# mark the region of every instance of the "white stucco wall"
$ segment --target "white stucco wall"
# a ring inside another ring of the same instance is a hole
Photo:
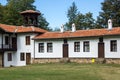
[[[17,51],[5,51],[4,54],[4,65],[5,67],[9,67],[10,65],[15,66],[25,66],[26,64],[26,53],[31,53],[31,58],[35,57],[34,56],[34,40],[32,40],[33,37],[37,35],[38,34],[30,33],[19,33],[21,34],[17,34]],[[31,38],[30,45],[26,45],[25,37],[27,36],[31,36],[29,37]],[[25,60],[23,61],[20,60],[20,53],[25,53]],[[12,61],[8,61],[7,56],[8,53],[12,53]]]
[[[97,38],[80,38],[78,39],[72,39],[68,40],[69,48],[69,57],[72,58],[97,58],[98,56],[98,45],[99,39]],[[88,52],[83,52],[83,42],[85,41],[89,41],[90,49],[90,51]],[[80,52],[74,52],[74,42],[80,42]]]
[[[26,65],[26,60],[25,58],[25,61],[20,61],[20,53],[26,53],[24,54],[29,53],[31,53],[31,58],[34,58],[34,40],[32,40],[33,37],[37,35],[38,34],[32,33],[21,33],[23,34],[18,34],[17,37],[17,45],[18,43],[17,48],[17,56],[19,56],[18,60],[16,61],[18,61],[17,64],[18,66],[22,65]],[[27,36],[30,36],[31,41],[30,39],[30,45],[26,45],[25,37]],[[26,58],[26,54],[25,57]]]
[[[120,36],[111,36],[107,37],[104,37],[105,49],[105,58],[120,58]],[[110,41],[112,40],[117,40],[117,52],[111,52],[110,49]]]
[[[10,51],[6,51],[4,54],[4,67],[6,67],[15,66],[16,64],[17,57],[15,56],[17,56],[16,52]],[[8,61],[8,53],[12,53],[12,61]]]
[[[57,39],[53,40],[36,40],[35,43],[35,58],[62,58],[63,55],[62,50],[63,40],[62,39],[60,40]],[[52,53],[48,53],[47,50],[47,43],[50,43],[48,42],[53,43],[53,52]],[[44,53],[39,53],[39,52],[38,49],[39,51],[38,47],[39,43],[44,43]]]

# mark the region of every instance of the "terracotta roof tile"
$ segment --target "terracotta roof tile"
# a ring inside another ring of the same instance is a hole
[[[0,24],[0,28],[6,32],[10,32],[13,33],[14,32],[19,33],[32,32],[36,32],[41,33],[48,32],[46,30],[39,28],[35,27],[31,27],[30,25],[30,27],[18,26],[14,26],[10,25]]]
[[[0,28],[4,30],[6,32],[15,32],[13,31],[17,28],[14,26],[10,25],[0,24]]]
[[[48,31],[45,30],[40,28],[34,27],[29,27],[19,26],[16,31],[17,33],[28,32],[40,32],[43,33]]]
[[[83,30],[78,30],[74,32],[69,31],[61,33],[62,32],[47,32],[43,34],[37,36],[33,39],[52,39],[63,38],[67,38],[80,37],[90,37],[94,36],[92,37],[99,36],[113,35],[120,35],[120,27],[116,27],[116,28],[111,29],[113,30],[103,29],[97,29]]]
[[[32,10],[27,10],[19,13],[23,14],[30,13],[40,14],[40,12]]]

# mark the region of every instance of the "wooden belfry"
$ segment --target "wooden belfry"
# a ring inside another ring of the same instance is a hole
[[[39,12],[32,10],[27,10],[25,11],[24,11],[20,13],[23,17],[24,21],[24,26],[38,26],[38,16],[41,14]]]

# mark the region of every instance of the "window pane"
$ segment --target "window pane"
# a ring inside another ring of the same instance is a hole
[[[117,40],[111,40],[110,45],[112,46],[110,47],[112,52],[117,52]]]
[[[47,52],[53,52],[53,48],[52,43],[47,43]]]
[[[26,54],[22,53],[20,55],[20,60],[23,61],[25,60],[25,55]]]
[[[12,53],[8,53],[8,61],[12,61]]]
[[[84,45],[83,49],[85,50],[82,51],[86,52],[89,52],[90,50],[89,41],[86,41],[82,44]]]
[[[74,52],[80,52],[80,42],[75,42],[74,45]]]
[[[26,45],[30,45],[30,36],[26,36]]]
[[[44,43],[39,43],[39,52],[42,53],[44,52]]]

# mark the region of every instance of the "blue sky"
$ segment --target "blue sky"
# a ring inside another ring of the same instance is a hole
[[[76,4],[78,8],[78,12],[79,11],[84,14],[88,12],[94,13],[93,14],[93,16],[96,20],[96,18],[99,14],[99,13],[101,10],[101,2],[105,1],[103,0],[35,0],[34,6],[35,5],[38,11],[39,9],[41,13],[42,12],[44,15],[44,16],[49,23],[49,27],[53,28],[58,27],[58,28],[62,25],[60,24],[64,24],[68,21],[67,16],[67,11],[70,6],[71,6],[73,1],[75,1]],[[6,0],[0,0],[0,3],[4,5],[6,4]]]

